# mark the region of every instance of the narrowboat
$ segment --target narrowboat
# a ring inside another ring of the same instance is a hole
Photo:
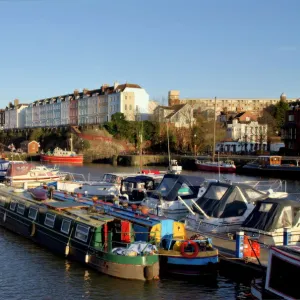
[[[180,276],[181,275],[195,276],[206,275],[214,275],[218,265],[218,250],[213,247],[210,239],[202,235],[196,234],[188,239],[184,223],[174,221],[161,216],[150,214],[148,207],[134,205],[126,207],[99,200],[93,202],[84,197],[79,198],[75,198],[70,195],[55,191],[52,197],[64,201],[81,201],[84,203],[92,205],[94,210],[98,211],[122,220],[122,227],[120,231],[125,232],[126,230],[134,234],[137,240],[155,245],[158,250],[160,265],[160,277],[168,274]],[[125,249],[121,247],[117,250],[121,252]],[[128,225],[126,222],[130,222]]]
[[[132,245],[134,241],[133,237],[127,230],[125,233],[121,231],[130,228],[130,223],[121,220],[110,215],[102,214],[96,211],[89,205],[79,202],[48,200],[39,201],[31,199],[29,194],[18,189],[8,188],[2,185],[0,188],[0,225],[33,241],[57,253],[85,264],[105,274],[124,279],[143,280],[143,281],[155,279],[159,277],[159,259],[154,248],[150,246],[141,251],[137,250],[136,243]],[[121,246],[128,250],[119,255],[114,249]]]

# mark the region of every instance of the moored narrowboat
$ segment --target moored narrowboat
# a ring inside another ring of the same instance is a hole
[[[14,193],[14,189],[0,186],[0,225],[29,239],[57,253],[85,264],[105,274],[125,279],[146,280],[150,280],[158,278],[159,274],[159,260],[154,248],[150,247],[150,251],[136,251],[136,249],[131,249],[133,238],[128,239],[128,235],[121,233],[122,221],[114,217],[99,213],[93,210],[91,206],[82,203],[72,202],[66,202],[51,200],[38,201],[31,199],[29,193]],[[120,255],[112,250],[120,245],[130,250],[124,255]]]

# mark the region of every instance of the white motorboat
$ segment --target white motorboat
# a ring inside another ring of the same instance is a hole
[[[205,181],[203,177],[184,175],[166,174],[163,178],[157,189],[148,195],[141,203],[141,204],[149,207],[151,213],[156,214],[163,215],[169,218],[177,220],[181,219],[186,216],[190,208],[194,201],[198,199],[199,193],[203,192],[201,189]]]
[[[255,206],[256,201],[261,200],[266,198],[268,194],[258,190],[249,185],[241,183],[215,182],[210,182],[206,190],[203,194],[193,205],[185,220],[186,228],[198,232],[225,233],[235,233],[235,231],[239,229],[249,214],[251,213]]]
[[[268,245],[277,245],[275,246],[283,245],[284,237],[284,230],[288,229],[289,235],[289,245],[300,245],[300,209],[299,194],[291,194],[283,193],[280,195],[271,195],[266,199],[261,201],[257,201],[256,206],[243,223],[241,227],[245,234],[251,237],[251,239],[256,240],[260,243]]]
[[[59,180],[65,178],[65,174],[60,173],[59,169],[55,168],[49,168],[45,166],[41,165],[36,165],[23,161],[13,161],[9,163],[5,179],[8,183],[12,185],[21,183],[40,182],[46,182]]]

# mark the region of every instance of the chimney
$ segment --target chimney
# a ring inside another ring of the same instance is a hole
[[[109,85],[107,84],[103,84],[101,87],[101,91],[104,93],[106,89],[107,89]]]
[[[115,81],[114,84],[114,89],[116,89],[119,84],[119,82]]]
[[[14,106],[20,105],[19,104],[19,99],[15,99],[14,102]]]

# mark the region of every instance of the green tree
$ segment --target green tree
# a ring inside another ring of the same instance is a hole
[[[29,140],[31,141],[36,140],[34,141],[39,141],[39,139],[43,136],[43,132],[42,128],[36,128],[32,130],[29,136]]]
[[[287,102],[281,99],[275,106],[275,110],[274,115],[276,121],[277,129],[279,132],[281,128],[283,126],[285,122],[285,118],[286,112],[289,108],[289,106]]]

